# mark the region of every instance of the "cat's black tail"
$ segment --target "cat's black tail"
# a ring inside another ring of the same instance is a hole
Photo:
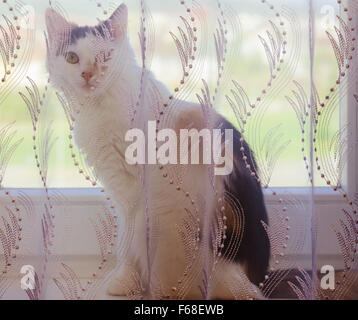
[[[242,145],[240,141],[241,135],[233,126],[231,123],[224,119],[221,119],[219,128],[223,129],[233,129],[233,149],[234,163],[233,172],[225,178],[225,191],[234,196],[240,204],[244,215],[244,227],[241,244],[235,257],[235,261],[240,262],[246,267],[250,281],[257,285],[263,281],[268,268],[270,253],[270,245],[268,237],[262,225],[261,220],[268,224],[268,218],[261,187],[256,178],[251,176],[251,172],[256,172],[257,167],[249,145],[243,140],[244,153],[247,158],[246,163],[243,159],[244,156],[241,150]],[[229,226],[228,232],[228,236],[232,238],[232,231]],[[247,168],[247,164],[250,165],[251,171]]]

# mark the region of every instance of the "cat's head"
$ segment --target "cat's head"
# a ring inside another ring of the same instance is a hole
[[[74,92],[78,95],[88,95],[94,92],[103,91],[120,72],[120,61],[127,61],[130,48],[127,37],[128,12],[126,7],[123,3],[112,15],[108,20],[102,22],[95,26],[91,27],[85,26],[81,27],[75,24],[69,22],[61,15],[52,9],[48,9],[46,13],[47,37],[47,45],[48,49],[47,58],[47,65],[49,70],[51,82],[59,89],[66,90]]]

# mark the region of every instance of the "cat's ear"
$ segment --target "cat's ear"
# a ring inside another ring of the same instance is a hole
[[[70,23],[61,15],[54,10],[50,8],[46,10],[46,23],[48,35],[51,42],[62,41],[63,41],[67,38],[71,31],[73,29],[77,27],[75,24]]]
[[[128,10],[126,5],[125,4],[121,4],[114,12],[111,16],[108,21],[109,21],[111,28],[113,37],[116,39],[118,38],[122,38],[126,37],[127,33],[128,21]]]

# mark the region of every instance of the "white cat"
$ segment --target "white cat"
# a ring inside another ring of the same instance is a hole
[[[87,163],[93,169],[107,191],[111,194],[119,209],[124,221],[134,221],[134,232],[126,259],[117,278],[109,284],[108,293],[114,295],[126,295],[134,284],[127,284],[133,268],[139,274],[145,293],[154,298],[182,298],[199,299],[204,297],[198,286],[203,286],[204,266],[209,270],[215,269],[207,297],[219,299],[248,298],[260,298],[261,294],[255,284],[262,282],[267,270],[270,249],[267,237],[261,225],[261,221],[268,222],[260,185],[246,170],[240,150],[240,135],[231,124],[214,112],[211,116],[217,126],[234,129],[234,171],[230,176],[215,177],[215,189],[221,194],[226,193],[236,197],[243,211],[245,226],[236,231],[230,224],[238,213],[231,210],[229,201],[218,199],[210,189],[210,181],[206,165],[166,166],[148,165],[145,174],[147,188],[143,187],[140,167],[127,164],[124,154],[129,144],[124,137],[133,124],[141,126],[148,120],[158,120],[154,106],[165,109],[159,118],[160,124],[167,123],[177,132],[184,128],[195,128],[200,130],[206,127],[207,123],[200,105],[176,100],[164,85],[155,79],[152,73],[139,67],[127,36],[127,8],[123,3],[109,19],[94,27],[80,27],[69,22],[54,10],[49,9],[46,14],[48,37],[48,67],[52,84],[70,99],[74,110],[74,126],[75,140],[79,149],[85,154]],[[210,212],[209,220],[213,218],[219,205],[227,207],[227,231],[225,245],[242,237],[240,248],[236,250],[234,259],[225,260],[225,256],[216,264],[214,244],[210,242],[205,249],[202,231],[205,227],[204,213]],[[185,243],[178,230],[185,230],[184,219],[188,220],[196,208],[198,213],[198,238]],[[150,228],[158,230],[150,243],[150,258],[147,254],[148,246],[146,218],[149,214]],[[188,244],[198,242],[200,256],[193,262],[188,261],[188,252],[192,260],[195,254]],[[199,194],[204,198],[205,210],[199,206],[200,200]],[[247,161],[255,168],[253,157]],[[129,227],[125,225],[122,232],[128,232]],[[149,203],[144,200],[149,194]],[[250,150],[245,142],[246,152]],[[179,289],[186,283],[186,289]],[[210,252],[204,260],[205,252]],[[149,269],[148,260],[152,263]]]

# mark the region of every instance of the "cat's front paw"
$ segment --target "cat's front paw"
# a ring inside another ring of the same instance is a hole
[[[127,296],[129,289],[127,285],[125,283],[126,281],[121,278],[116,278],[111,280],[107,288],[107,294],[113,296]]]
[[[265,298],[261,292],[258,287],[251,283],[247,276],[239,264],[229,263],[231,264],[224,265],[220,267],[217,273],[217,282],[214,289],[211,293],[211,299],[218,300],[261,300]]]
[[[134,269],[135,268],[125,265],[121,269],[119,276],[111,280],[107,287],[107,294],[114,296],[125,296],[137,299],[141,298],[143,289],[142,287],[140,278],[138,274]]]

